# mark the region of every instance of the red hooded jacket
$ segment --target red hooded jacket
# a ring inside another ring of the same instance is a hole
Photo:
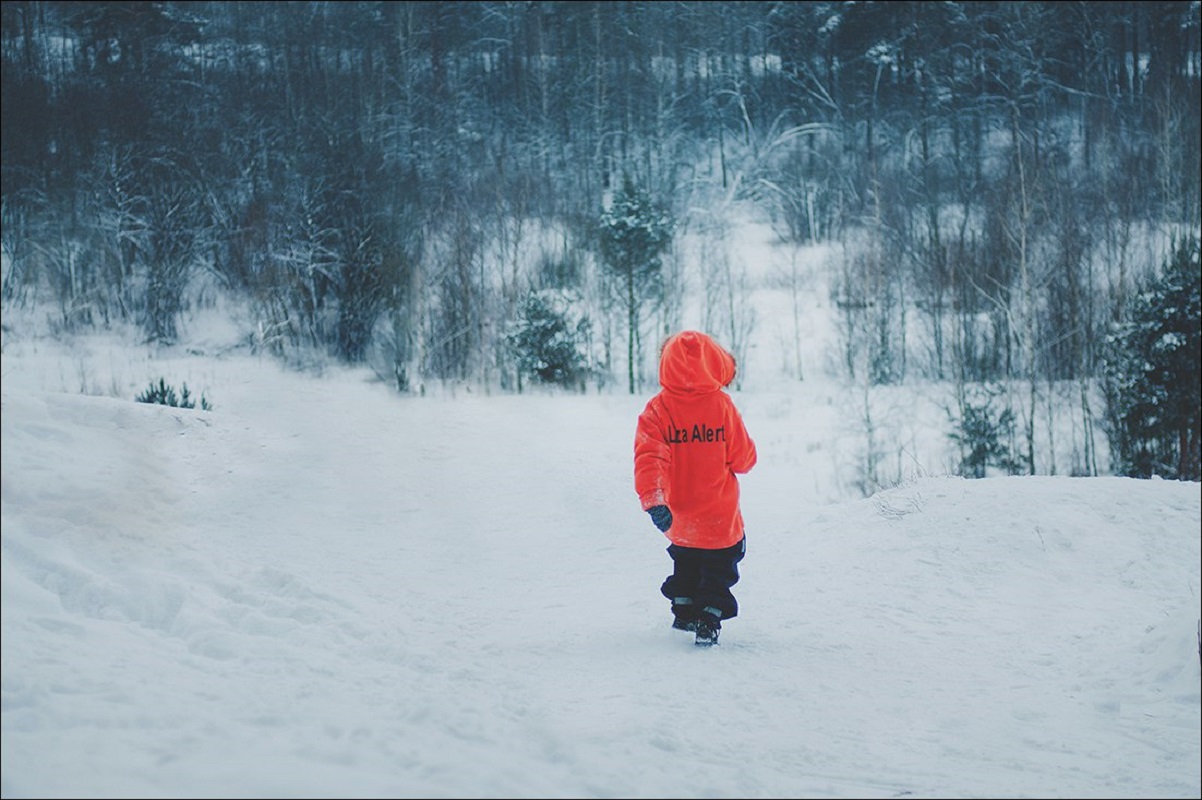
[[[723,390],[734,379],[736,366],[733,356],[703,332],[683,331],[666,340],[660,354],[659,381],[663,389],[650,400],[638,418],[634,447],[634,485],[643,509],[666,504],[674,520],[665,535],[674,545],[719,550],[737,544],[744,536],[737,475],[748,472],[757,462],[756,448],[731,397]]]

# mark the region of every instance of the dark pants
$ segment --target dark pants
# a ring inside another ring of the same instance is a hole
[[[674,571],[662,584],[661,593],[672,602],[672,611],[678,616],[691,620],[708,607],[721,611],[720,620],[737,616],[738,604],[730,588],[739,581],[738,563],[744,558],[746,546],[745,539],[726,549],[712,550],[671,545],[666,549],[674,564]]]

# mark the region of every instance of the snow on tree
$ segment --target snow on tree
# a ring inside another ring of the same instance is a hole
[[[645,191],[638,189],[629,175],[624,177],[622,188],[601,215],[599,242],[601,257],[621,282],[624,295],[623,300],[627,313],[628,372],[630,393],[635,394],[635,356],[638,349],[641,310],[647,302],[656,302],[662,298],[662,254],[672,242],[674,223],[669,213],[657,206]]]
[[[567,289],[545,289],[531,293],[507,332],[506,339],[515,356],[519,372],[542,383],[568,387],[581,386],[596,366],[591,355],[592,327],[578,292]]]
[[[1114,473],[1136,477],[1158,476],[1191,481],[1200,480],[1200,407],[1202,403],[1200,356],[1202,352],[1200,286],[1202,279],[1198,239],[1190,237],[1176,246],[1163,270],[1134,301],[1129,318],[1109,339],[1105,378]]]

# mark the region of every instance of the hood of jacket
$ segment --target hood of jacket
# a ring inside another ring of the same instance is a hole
[[[734,357],[707,334],[698,331],[686,330],[673,335],[664,342],[660,355],[659,380],[662,388],[675,393],[708,393],[727,387],[735,377],[736,365]]]

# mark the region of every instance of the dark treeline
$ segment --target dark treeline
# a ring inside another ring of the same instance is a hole
[[[595,314],[594,324],[574,327],[603,352],[597,377],[630,368],[633,391],[640,339],[674,323],[671,258],[646,281],[600,268],[603,201],[626,184],[667,213],[677,234],[702,229],[694,210],[736,201],[756,206],[792,244],[840,244],[832,287],[846,330],[840,358],[851,378],[873,386],[920,378],[971,384],[1022,381],[1032,392],[1022,422],[1033,427],[1039,382],[1087,386],[1102,374],[1102,343],[1165,258],[1165,245],[1201,229],[1199,5],[1195,2],[44,2],[5,0],[3,4],[3,301],[21,304],[50,291],[65,329],[134,321],[151,341],[171,342],[191,309],[217,289],[246,300],[254,313],[254,342],[288,357],[315,348],[352,363],[372,361],[404,392],[433,379],[518,389],[523,361],[506,336],[538,289],[572,292]],[[733,301],[719,320],[737,349],[749,323]]]

